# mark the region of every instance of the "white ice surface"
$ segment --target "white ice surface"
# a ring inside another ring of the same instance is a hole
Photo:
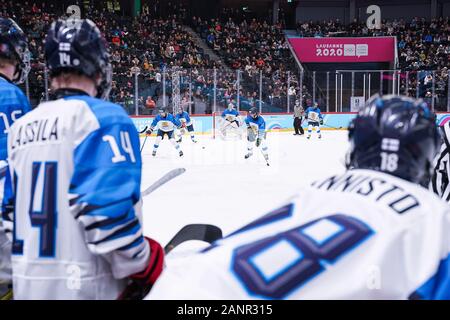
[[[142,153],[143,167],[141,191],[170,170],[179,167],[186,167],[186,172],[144,198],[144,234],[166,244],[177,231],[187,224],[196,223],[209,223],[221,227],[225,235],[277,207],[294,194],[299,187],[310,183],[319,178],[344,171],[344,159],[348,146],[347,131],[323,131],[321,141],[314,133],[310,141],[304,136],[293,136],[292,132],[280,132],[268,133],[267,141],[271,166],[267,167],[259,149],[254,147],[254,156],[247,160],[243,159],[247,149],[247,141],[230,141],[214,140],[209,136],[197,136],[199,142],[195,145],[186,134],[181,145],[185,157],[180,158],[167,138],[161,142],[156,158],[151,156],[155,137],[148,137]]]

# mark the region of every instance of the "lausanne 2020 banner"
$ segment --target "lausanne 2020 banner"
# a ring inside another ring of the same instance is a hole
[[[359,62],[390,62],[395,60],[395,37],[347,38],[306,38],[290,37],[289,41],[297,57],[301,63],[321,63],[344,62],[350,63]]]

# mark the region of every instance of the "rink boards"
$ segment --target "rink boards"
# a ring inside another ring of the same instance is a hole
[[[356,115],[356,113],[324,113],[324,125],[320,128],[323,130],[343,130],[347,129],[350,122]],[[289,131],[293,130],[293,114],[262,114],[266,122],[266,129],[269,131]],[[213,117],[210,115],[192,115],[191,118],[193,122],[194,128],[196,134],[208,134],[212,133],[213,127]],[[132,119],[139,131],[142,131],[146,126],[150,127],[152,120],[153,122],[154,117],[148,116],[132,116]],[[437,124],[442,125],[449,121],[450,121],[450,113],[437,113]],[[303,128],[307,127],[307,122],[303,121]]]

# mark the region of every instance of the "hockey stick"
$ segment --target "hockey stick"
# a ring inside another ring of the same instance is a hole
[[[328,127],[335,129],[342,129],[341,125],[340,127],[336,127],[328,125],[324,123],[320,124],[320,125]],[[311,118],[307,118],[304,120],[314,122],[318,122],[317,120],[309,119]]]
[[[0,301],[7,300],[12,300],[13,298],[13,293],[12,289],[8,289],[6,293],[4,295],[0,296]]]
[[[342,129],[342,126],[338,127],[331,126],[323,123],[322,125],[328,127],[335,129]]]
[[[146,135],[146,136],[140,150],[140,153],[142,153],[143,148],[147,139],[148,135]],[[149,126],[145,126],[145,128],[141,131],[139,131],[139,134],[141,134],[147,131],[148,127]]]
[[[145,128],[141,131],[139,131],[139,134],[141,134],[147,131],[148,127],[149,126],[145,126]]]
[[[150,186],[142,192],[141,191],[141,196],[144,197],[153,192],[160,187],[169,181],[182,174],[187,170],[184,168],[178,168],[172,170],[167,173],[162,177],[156,181]]]
[[[146,142],[148,135],[146,135],[146,136],[140,150],[140,153],[142,153],[143,148]]]
[[[164,248],[165,253],[167,254],[176,247],[182,243],[192,240],[197,240],[206,242],[210,244],[217,240],[222,238],[222,230],[218,227],[213,225],[205,224],[190,224],[185,226],[168,242]]]

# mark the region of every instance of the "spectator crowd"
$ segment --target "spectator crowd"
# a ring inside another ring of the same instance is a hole
[[[208,19],[187,16],[186,9],[182,5],[168,3],[166,14],[160,15],[156,9],[161,0],[153,0],[153,6],[144,6],[140,15],[134,18],[124,16],[115,5],[95,6],[84,8],[83,15],[96,23],[109,43],[114,74],[111,99],[120,104],[130,113],[134,113],[137,105],[139,113],[152,113],[155,107],[170,101],[172,87],[171,70],[178,67],[182,75],[180,84],[182,104],[195,108],[196,103],[204,105],[200,112],[211,112],[214,104],[222,108],[232,101],[244,109],[263,104],[263,111],[286,111],[288,100],[292,110],[295,101],[301,94],[304,101],[311,98],[310,81],[299,81],[299,71],[285,39],[283,23],[271,24],[266,21],[244,18],[224,8],[218,18]],[[413,96],[417,95],[420,86],[420,96],[438,101],[438,105],[445,105],[448,94],[448,83],[450,47],[450,24],[448,19],[441,18],[428,21],[418,18],[406,22],[402,20],[384,21],[380,29],[370,31],[364,23],[343,24],[338,20],[315,22],[298,22],[297,35],[309,37],[368,36],[397,36],[399,67],[401,71],[401,92],[407,92]],[[29,36],[32,59],[32,71],[29,77],[28,91],[33,105],[46,98],[45,85],[46,77],[43,56],[43,42],[47,28],[56,18],[65,16],[61,9],[44,2],[0,0],[0,16],[14,18]],[[218,59],[212,57],[198,42],[201,38]]]

